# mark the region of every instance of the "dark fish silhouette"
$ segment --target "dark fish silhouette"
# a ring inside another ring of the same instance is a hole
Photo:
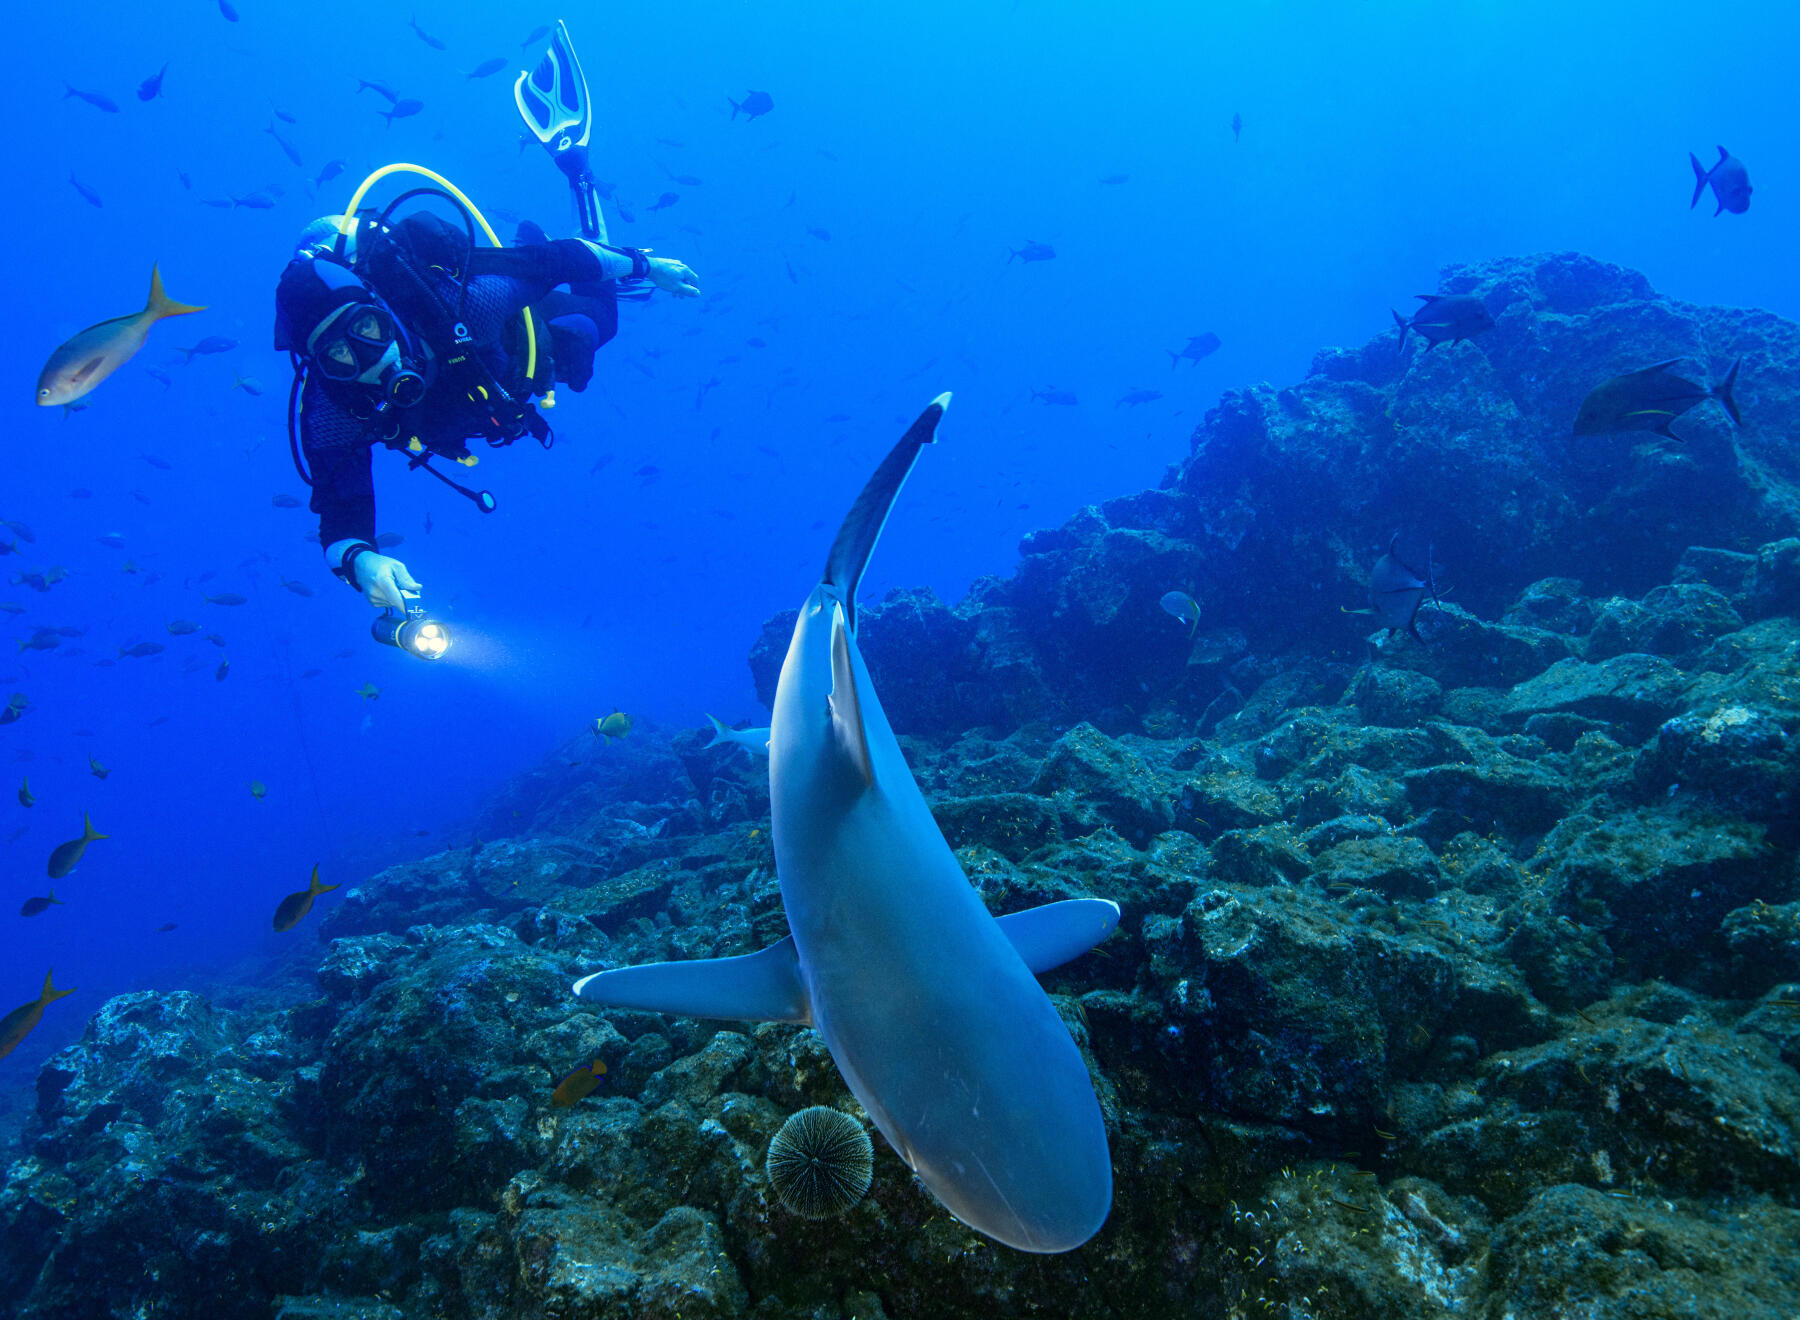
[[[508,61],[500,56],[483,61],[467,74],[467,79],[472,80],[488,77],[506,67]]]
[[[26,898],[19,911],[19,915],[23,917],[30,917],[41,914],[53,905],[62,905],[62,901],[56,898],[52,889],[47,896],[34,896]]]
[[[397,94],[383,82],[358,79],[358,94],[363,90],[372,90],[382,97],[386,99],[391,106],[397,105],[399,101]]]
[[[1015,259],[1028,263],[1055,259],[1056,251],[1047,244],[1028,240],[1022,248],[1010,250],[1008,265]]]
[[[732,120],[736,119],[740,113],[752,120],[770,112],[774,105],[772,98],[767,92],[750,90],[741,102],[727,97],[733,109]]]
[[[303,163],[302,159],[296,148],[276,131],[272,125],[265,127],[264,131],[271,136],[280,147],[284,153],[296,167],[301,167]]]
[[[1671,422],[1710,397],[1718,400],[1736,426],[1741,426],[1741,414],[1732,392],[1741,366],[1741,358],[1734,363],[1723,381],[1709,388],[1675,375],[1668,369],[1682,359],[1671,359],[1609,380],[1592,391],[1582,403],[1572,431],[1577,437],[1632,431],[1646,431],[1672,439],[1682,439],[1669,429]]]
[[[341,174],[345,167],[346,163],[343,159],[334,159],[321,168],[314,180],[315,185],[320,185],[337,177]]]
[[[424,31],[417,22],[416,15],[410,20],[410,25],[415,33],[423,43],[435,50],[442,51],[446,49],[445,43]]]
[[[141,82],[137,90],[138,100],[148,102],[154,99],[160,94],[168,66],[167,61],[156,74],[148,77]]]
[[[657,201],[645,209],[652,212],[659,211],[673,205],[679,201],[679,194],[672,192],[664,192],[658,197]]]
[[[120,107],[109,98],[99,93],[81,90],[70,84],[65,83],[66,90],[64,100],[74,97],[83,101],[106,113],[118,113]]]
[[[1426,566],[1423,577],[1402,560],[1398,552],[1399,532],[1391,537],[1387,551],[1376,563],[1372,571],[1369,586],[1370,610],[1350,612],[1373,613],[1389,631],[1389,636],[1398,631],[1406,631],[1423,643],[1425,639],[1417,630],[1416,615],[1427,595],[1440,605],[1433,575],[1431,550],[1427,547]]]
[[[547,25],[536,27],[520,44],[521,49],[529,47],[550,34],[550,29]]]
[[[413,98],[406,98],[395,103],[390,111],[382,113],[390,128],[394,119],[415,116],[424,108],[424,103],[420,100]]]
[[[218,7],[222,16],[229,22],[236,23],[240,20],[238,13],[228,0],[218,0]]]
[[[1410,319],[1404,318],[1396,311],[1390,311],[1400,332],[1399,348],[1403,348],[1406,333],[1410,329],[1427,341],[1427,351],[1444,342],[1460,342],[1492,329],[1495,323],[1482,300],[1474,295],[1451,295],[1422,294],[1414,295],[1425,303]]]
[[[1144,389],[1133,389],[1120,397],[1115,404],[1115,408],[1122,406],[1130,406],[1135,407],[1145,403],[1152,402],[1163,397],[1162,392]]]
[[[278,933],[289,931],[299,924],[309,913],[317,896],[340,887],[339,885],[323,885],[319,883],[318,867],[314,866],[308,889],[288,894],[278,906],[273,917],[273,929]]]
[[[1129,182],[1130,175],[1119,173],[1101,177],[1099,181],[1102,185],[1111,186],[1122,185]]]
[[[238,341],[231,337],[214,335],[205,337],[192,347],[184,348],[177,346],[177,350],[184,353],[184,365],[191,362],[195,355],[210,355],[229,351],[238,347]]]
[[[1079,401],[1073,392],[1051,388],[1040,390],[1032,389],[1030,399],[1054,406],[1077,406]]]
[[[98,194],[80,182],[72,172],[68,178],[71,185],[85,201],[97,208],[102,208],[104,204]]]
[[[1198,336],[1190,337],[1187,344],[1182,350],[1169,352],[1172,370],[1180,361],[1187,360],[1196,363],[1215,352],[1221,347],[1221,341],[1216,334],[1208,332]]]
[[[1234,143],[1240,139],[1243,122],[1240,113],[1234,113],[1231,122],[1231,127],[1234,137]]]
[[[1748,210],[1752,191],[1746,167],[1721,145],[1718,149],[1719,159],[1710,171],[1703,167],[1697,157],[1690,153],[1690,160],[1695,176],[1695,185],[1689,209],[1696,206],[1704,190],[1710,185],[1718,202],[1714,218],[1726,211],[1741,214]]]
[[[83,832],[81,836],[58,845],[50,854],[47,863],[47,876],[51,879],[64,878],[79,864],[89,843],[110,837],[93,830],[90,817],[84,814]]]

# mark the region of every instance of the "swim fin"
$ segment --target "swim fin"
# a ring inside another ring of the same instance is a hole
[[[576,55],[565,23],[558,19],[548,49],[534,71],[520,74],[514,84],[515,102],[526,125],[570,182],[582,237],[605,243],[607,234],[588,157],[592,126],[592,103],[587,80]]]

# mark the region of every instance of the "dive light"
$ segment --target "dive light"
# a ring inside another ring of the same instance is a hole
[[[403,613],[387,608],[373,623],[371,631],[376,642],[395,647],[420,659],[435,661],[444,657],[450,647],[451,635],[447,625],[430,617],[421,602],[411,600]]]

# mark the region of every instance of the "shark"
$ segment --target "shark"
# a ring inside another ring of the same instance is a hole
[[[706,748],[723,745],[741,747],[754,758],[769,756],[770,729],[766,727],[738,730],[724,724],[715,717],[707,714],[714,731],[712,739],[706,744]]]
[[[1117,904],[1096,898],[1060,901],[996,918],[987,911],[938,828],[898,745],[856,643],[856,587],[897,496],[924,445],[931,443],[951,396],[944,393],[923,410],[871,476],[832,543],[824,573],[801,608],[777,686],[770,743],[771,831],[789,936],[756,954],[605,969],[575,982],[577,997],[600,1005],[709,1018],[808,1024],[819,1033],[846,1083],[893,1149],[952,1216],[998,1243],[1043,1255],[1073,1250],[1097,1234],[1112,1208],[1112,1166],[1105,1127],[1088,1070],[1072,1036],[1036,977],[1084,953],[1109,935],[1121,916]]]

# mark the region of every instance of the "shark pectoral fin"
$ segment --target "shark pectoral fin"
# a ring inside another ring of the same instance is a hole
[[[841,754],[849,773],[858,777],[864,789],[873,785],[873,771],[850,649],[850,636],[844,613],[840,609],[834,613],[831,638],[832,692],[829,698],[834,746]]]
[[[758,953],[730,958],[651,964],[600,972],[580,979],[573,986],[576,997],[607,1007],[730,1020],[810,1023],[810,1001],[799,974],[797,951],[791,936]]]
[[[1042,973],[1061,965],[1088,951],[1111,933],[1121,916],[1117,903],[1100,899],[1083,899],[1057,902],[997,918],[997,923],[1032,973]]]

